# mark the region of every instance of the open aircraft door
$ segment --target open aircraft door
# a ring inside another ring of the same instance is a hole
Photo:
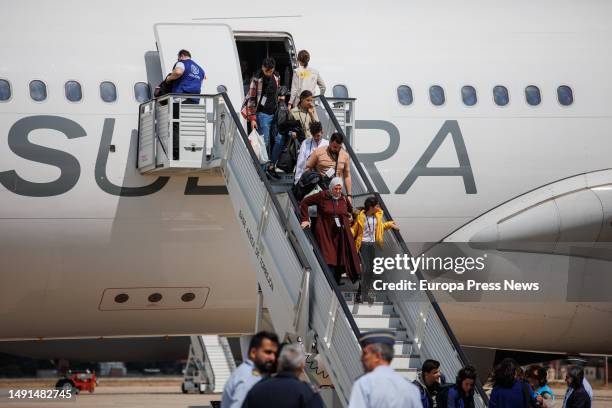
[[[185,24],[161,23],[153,25],[164,78],[172,69],[177,60],[178,50],[185,49],[190,52],[194,61],[204,69],[207,78],[203,81],[201,93],[214,94],[220,90],[220,85],[225,87],[233,105],[237,107],[241,107],[243,90],[240,64],[234,34],[229,26],[225,24],[211,24],[189,23]]]

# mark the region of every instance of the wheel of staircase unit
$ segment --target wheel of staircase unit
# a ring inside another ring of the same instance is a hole
[[[56,383],[55,387],[64,390],[73,390],[74,388],[74,384],[71,380],[67,379],[61,379]]]

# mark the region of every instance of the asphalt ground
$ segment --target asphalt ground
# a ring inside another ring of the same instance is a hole
[[[53,380],[26,379],[14,380],[0,379],[0,407],[31,408],[38,408],[42,407],[57,408],[63,407],[72,408],[144,407],[149,408],[200,408],[211,407],[211,401],[218,401],[222,397],[218,394],[209,395],[193,394],[183,394],[180,390],[181,378],[177,377],[166,378],[162,377],[152,377],[148,378],[102,378],[94,393],[82,392],[74,399],[69,401],[53,400],[30,400],[26,399],[17,401],[8,399],[7,391],[21,389],[48,389],[53,385]],[[592,408],[612,408],[612,386],[607,388],[598,388],[594,389],[595,397]],[[560,387],[552,387],[561,400],[564,390]],[[562,403],[558,402],[559,408]]]

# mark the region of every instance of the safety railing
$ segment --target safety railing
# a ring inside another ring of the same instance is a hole
[[[276,330],[282,336],[291,333],[304,337],[302,315],[308,316],[308,324],[317,336],[316,346],[324,361],[326,370],[332,379],[340,401],[347,405],[353,381],[362,373],[360,361],[361,351],[358,342],[359,330],[344,298],[310,233],[302,230],[289,196],[284,193],[278,194],[274,192],[250,143],[241,121],[226,94],[213,95],[189,95],[189,97],[212,98],[212,110],[206,114],[207,125],[206,132],[212,125],[213,141],[210,154],[202,158],[201,169],[216,162],[223,168],[227,186],[240,226],[248,242],[250,254]],[[450,379],[467,361],[436,301],[429,292],[424,292],[417,298],[391,297],[405,327],[415,334],[415,347],[419,347],[419,354],[425,358],[436,358],[442,362],[445,373]],[[351,158],[352,186],[354,205],[359,205],[368,194],[377,196],[386,215],[390,215],[381,197],[375,191],[347,140],[346,148]],[[400,234],[394,231],[386,239],[385,253],[410,253]],[[344,133],[325,97],[319,97],[320,120],[331,122],[336,131]],[[139,142],[148,129],[144,126],[139,126]],[[479,385],[478,391],[487,399]],[[423,279],[418,271],[415,278]],[[161,101],[154,99],[153,106]]]
[[[327,102],[331,108],[333,115],[336,119],[337,123],[343,131],[349,145],[354,146],[355,124],[355,120],[356,98],[346,98],[326,97]],[[329,135],[336,131],[335,124],[330,120],[325,125],[323,130],[325,135]]]
[[[201,336],[192,336],[192,343],[195,339],[202,355],[202,359],[204,372],[206,377],[208,381],[206,387],[208,392],[212,392],[215,388],[215,384],[216,380],[215,375],[215,371],[210,360],[206,347]]]
[[[275,194],[248,139],[246,132],[227,95],[222,94],[227,111],[233,123],[227,123],[219,143],[225,144],[222,162],[225,173],[227,187],[240,222],[250,244],[259,282],[276,330],[281,334],[297,332],[296,315],[300,313],[298,305],[309,308],[309,326],[317,335],[316,347],[325,364],[325,369],[332,378],[339,400],[347,406],[353,382],[363,373],[360,361],[361,350],[358,342],[359,330],[330,270],[325,263],[318,248],[313,246],[301,227],[289,198],[285,193]],[[309,283],[309,301],[305,302],[299,296],[305,293],[302,286],[306,272],[310,275]],[[288,303],[297,306],[292,310],[287,307]],[[308,333],[296,333],[304,338]]]
[[[222,336],[219,336],[219,342],[223,351],[225,358],[228,363],[230,371],[231,372],[233,372],[236,368],[236,364],[228,341],[226,337]]]
[[[219,132],[217,117],[219,113],[219,103],[222,99],[221,95],[202,95],[168,94],[143,103],[139,107],[138,150],[137,167],[141,173],[178,173],[201,172],[208,169],[219,167],[219,162],[214,160],[219,157]]]
[[[447,378],[454,378],[459,369],[470,364],[433,294],[429,291],[387,291],[388,300],[392,302],[402,324],[407,330],[413,341],[413,353],[420,355],[422,360],[430,358],[440,361],[442,370]],[[370,196],[375,196],[380,204],[386,220],[393,219],[383,199],[373,186],[344,132],[345,126],[336,120],[333,108],[324,96],[317,96],[317,114],[324,128],[330,128],[345,135],[345,148],[350,157],[351,163],[351,178],[353,201],[353,207],[363,206],[365,199]],[[385,232],[384,245],[381,256],[394,257],[398,254],[405,254],[410,257],[411,253],[401,235],[398,231],[392,229]],[[415,274],[387,271],[381,275],[383,279],[397,282],[398,273],[401,273],[401,279],[409,280],[417,283],[424,278],[421,271],[417,270]],[[476,388],[480,398],[477,402],[477,406],[484,407],[488,404],[488,398],[479,380]]]

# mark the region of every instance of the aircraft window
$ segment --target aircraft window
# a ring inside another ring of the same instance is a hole
[[[525,94],[527,102],[529,105],[534,106],[539,105],[541,102],[541,96],[539,88],[536,86],[530,85],[525,88]]]
[[[335,85],[333,88],[333,97],[336,98],[348,98],[348,90],[346,86],[344,85]]]
[[[82,97],[82,90],[81,86],[78,82],[74,81],[67,81],[65,84],[65,94],[67,99],[72,102],[76,102],[81,101]]]
[[[1,79],[0,80],[0,101],[6,101],[10,99],[11,95],[11,89],[10,84],[7,80]]]
[[[573,102],[573,93],[572,89],[568,86],[563,85],[558,87],[557,91],[559,103],[564,106],[568,106],[572,104]]]
[[[115,86],[112,82],[107,81],[100,83],[100,94],[101,98],[103,101],[108,103],[116,101],[117,97],[116,87]]]
[[[142,103],[150,100],[151,98],[151,93],[150,88],[148,84],[144,82],[137,82],[134,86],[134,92],[135,98],[137,102]]]
[[[430,87],[429,91],[430,97],[431,102],[436,106],[440,106],[444,104],[445,100],[445,96],[444,91],[442,87],[437,85],[435,85]]]
[[[508,104],[509,102],[509,96],[507,88],[503,86],[497,86],[493,87],[493,94],[495,103],[499,106],[504,106]]]
[[[462,99],[465,105],[468,106],[472,106],[476,104],[477,102],[477,96],[475,88],[471,86],[467,85],[463,86],[461,91],[462,95]]]
[[[413,102],[413,95],[412,91],[410,87],[405,85],[402,85],[397,88],[397,94],[399,102],[402,105],[411,105]]]
[[[33,100],[38,101],[44,101],[47,97],[47,91],[45,83],[39,80],[32,80],[29,85],[30,95]]]

